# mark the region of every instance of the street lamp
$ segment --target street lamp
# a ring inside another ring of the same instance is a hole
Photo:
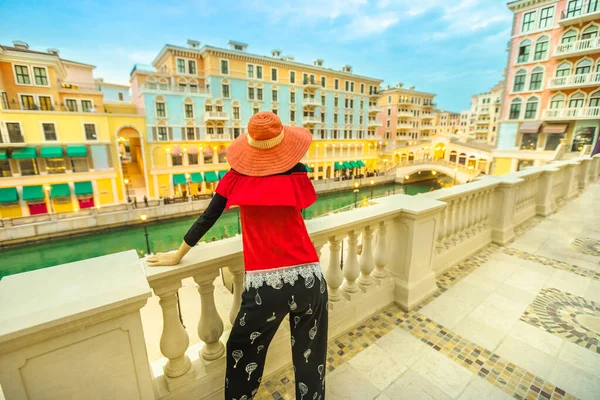
[[[51,186],[49,184],[45,184],[44,187],[45,190],[47,194],[48,198],[48,202],[50,210],[50,213],[53,213],[53,209],[52,202],[51,198],[50,193]]]
[[[359,183],[357,182],[355,182],[354,186],[355,188],[353,192],[354,192],[354,208],[356,208],[357,201],[357,197],[359,192],[358,186],[359,188]]]
[[[371,189],[371,201],[373,198],[373,193],[375,181],[373,180],[370,181]]]
[[[124,183],[126,188],[127,199],[128,203],[132,201],[131,200],[128,187],[129,181],[129,179],[124,179]]]
[[[147,229],[147,216],[146,214],[142,214],[140,217],[143,222],[145,239],[146,239],[147,254],[150,255],[151,253],[151,251],[149,241],[149,235]]]

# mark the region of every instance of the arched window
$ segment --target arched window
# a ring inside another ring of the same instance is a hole
[[[600,91],[596,91],[590,95],[589,106],[590,107],[600,107]]]
[[[537,97],[530,97],[527,101],[526,106],[524,119],[535,119],[537,115],[537,113],[539,101]]]
[[[562,44],[575,42],[577,39],[577,31],[573,30],[569,30],[563,34],[561,41]]]
[[[525,89],[525,85],[526,77],[527,74],[525,69],[521,69],[516,72],[514,84],[513,89],[514,92],[519,92],[524,90]]]
[[[590,73],[591,71],[592,64],[590,60],[586,59],[577,63],[575,70],[575,75],[579,75],[586,74]]]
[[[456,163],[457,159],[457,152],[454,150],[453,149],[450,153],[449,157],[449,161],[455,163]]]
[[[540,90],[542,87],[543,75],[544,69],[540,66],[539,66],[534,69],[533,69],[530,81],[530,88],[529,88],[531,91],[536,90]]]
[[[468,166],[471,167],[475,168],[477,160],[476,157],[477,156],[471,155],[468,160]]]
[[[583,30],[582,34],[581,39],[582,40],[592,39],[598,37],[598,27],[594,25],[591,25]]]
[[[557,67],[556,76],[557,77],[567,76],[570,75],[571,66],[569,63],[565,62],[564,62]]]
[[[572,95],[569,101],[569,107],[567,107],[573,109],[577,108],[580,108],[584,106],[585,99],[585,95],[580,92],[573,95]]]
[[[522,101],[520,98],[515,98],[511,103],[510,108],[509,119],[519,119],[521,111]]]
[[[519,46],[517,63],[523,63],[528,61],[529,59],[531,48],[531,42],[529,39],[522,41],[520,45]]]
[[[548,54],[549,38],[549,37],[544,35],[537,40],[536,43],[534,55],[534,61],[546,59]]]
[[[466,161],[467,157],[465,153],[461,153],[459,157],[459,159],[458,163],[462,165],[466,165]]]
[[[414,153],[412,152],[410,152],[408,156],[408,160],[411,161],[413,161],[415,157]]]
[[[550,109],[560,109],[564,108],[565,102],[565,96],[561,94],[556,94],[558,95],[553,96],[550,103]]]

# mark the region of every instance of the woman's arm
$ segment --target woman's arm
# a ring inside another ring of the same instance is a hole
[[[227,199],[220,194],[216,193],[209,204],[207,208],[187,232],[182,243],[176,252],[158,253],[148,258],[146,263],[150,266],[166,266],[178,264],[181,260],[198,242],[215,223],[222,214],[227,204]]]

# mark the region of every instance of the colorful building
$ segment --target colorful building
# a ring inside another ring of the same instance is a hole
[[[600,69],[600,43],[598,38],[600,27],[600,2],[577,0],[519,0],[511,2],[507,6],[514,12],[513,29],[510,40],[506,87],[500,119],[499,135],[497,145],[495,173],[501,174],[532,165],[539,165],[555,158],[557,150],[562,141],[561,150],[569,154],[598,152],[598,136],[600,116],[600,79],[597,73]]]
[[[119,204],[125,201],[125,188],[119,156],[118,136],[135,130],[140,138],[144,133],[144,117],[136,114],[135,107],[125,104],[113,105],[104,101],[103,94],[94,80],[93,74],[94,66],[61,58],[58,50],[34,51],[25,42],[15,41],[13,46],[0,46],[0,218],[10,218],[57,212],[75,212],[81,209]]]
[[[250,117],[260,111],[271,111],[279,115],[284,124],[301,125],[310,129],[315,139],[303,161],[311,168],[310,176],[314,179],[326,179],[342,174],[357,174],[375,168],[377,159],[377,98],[381,80],[354,74],[351,66],[343,66],[341,70],[326,68],[323,60],[315,60],[312,65],[296,62],[292,56],[282,56],[281,51],[275,49],[268,57],[249,53],[247,44],[230,40],[228,49],[200,45],[198,41],[188,40],[188,47],[165,45],[150,66],[136,65],[131,74],[132,101],[146,117],[147,142],[143,151],[147,164],[147,178],[145,182],[150,197],[154,198],[185,194],[198,194],[211,191],[227,169],[226,150],[233,139],[243,133]]]
[[[450,136],[456,134],[460,129],[461,131],[460,122],[461,114],[447,111],[443,110],[435,109],[433,113],[434,113],[433,125],[433,134],[435,135]]]
[[[488,92],[479,94],[472,96],[471,107],[468,114],[469,118],[468,123],[464,132],[477,141],[481,143],[486,143],[492,145],[496,145],[498,126],[498,122],[500,114],[501,105],[504,93],[504,81],[501,81]]]

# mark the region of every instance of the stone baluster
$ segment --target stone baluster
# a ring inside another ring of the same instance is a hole
[[[373,278],[371,275],[375,267],[375,263],[373,253],[373,231],[370,226],[365,226],[362,236],[362,249],[359,261],[360,268],[361,274],[358,280],[359,286],[366,288],[373,284]]]
[[[483,229],[484,221],[486,214],[485,206],[487,197],[487,191],[486,193],[485,191],[480,193],[479,199],[477,207],[478,208],[477,223],[476,227],[478,231],[482,231]]]
[[[465,212],[466,198],[464,197],[460,197],[462,198],[457,199],[457,206],[458,206],[457,210],[458,214],[457,223],[457,231],[459,239],[462,240],[465,238],[465,234],[464,230],[465,224]]]
[[[492,225],[491,224],[491,219],[492,217],[491,212],[491,208],[493,204],[493,200],[494,198],[493,194],[493,190],[489,190],[486,200],[485,210],[486,214],[485,223],[485,227],[487,228]]]
[[[464,199],[464,226],[463,230],[464,234],[467,238],[471,236],[470,224],[472,212],[472,205],[474,197],[473,195],[467,195]]]
[[[452,200],[450,200],[447,207],[448,211],[447,210],[446,236],[444,242],[445,248],[451,248],[454,243],[455,221],[455,202]]]
[[[358,233],[354,230],[348,232],[348,249],[345,263],[344,264],[343,273],[345,280],[342,287],[345,293],[354,293],[358,291],[358,286],[356,281],[360,274],[360,268],[357,253]]]
[[[189,344],[189,338],[187,333],[183,327],[179,318],[177,307],[177,292],[182,286],[181,281],[176,281],[163,286],[153,287],[154,292],[160,299],[159,303],[161,307],[163,318],[163,328],[160,343],[160,348],[161,352],[168,360],[166,364],[163,368],[169,389],[179,386],[178,384],[189,371],[193,375],[190,358],[185,354]]]
[[[198,286],[198,291],[200,295],[201,306],[200,317],[197,329],[198,336],[205,343],[200,353],[204,360],[209,361],[215,360],[222,356],[224,352],[224,348],[223,344],[220,340],[221,335],[223,334],[224,328],[223,322],[216,309],[214,298],[214,281],[216,275],[208,275],[204,274],[193,277]]]
[[[232,275],[233,287],[233,301],[230,312],[229,316],[231,325],[233,325],[238,313],[241,306],[241,296],[244,289],[244,265],[240,265],[235,267],[229,266],[228,268]]]
[[[479,193],[475,193],[471,201],[471,210],[470,225],[469,229],[472,234],[476,234],[478,230],[477,227],[478,220],[478,216],[480,211],[480,208],[478,207],[481,196],[481,192],[477,192]]]
[[[343,282],[343,275],[340,266],[340,240],[335,237],[329,237],[329,245],[330,255],[328,268],[326,272],[326,280],[328,285],[329,301],[334,302],[341,300],[342,296],[339,288]]]
[[[445,207],[441,212],[439,218],[439,222],[440,220],[438,231],[437,230],[436,250],[438,254],[444,249],[444,240],[446,235],[445,231],[448,208],[449,207]]]
[[[377,232],[377,239],[374,254],[375,269],[372,275],[376,278],[381,279],[387,277],[387,272],[385,271],[385,267],[388,263],[387,240],[387,230],[386,223],[382,221],[379,225]]]

